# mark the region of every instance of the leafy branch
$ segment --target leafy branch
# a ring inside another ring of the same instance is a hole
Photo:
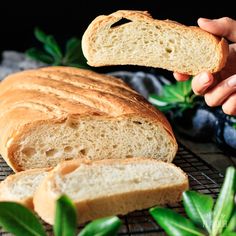
[[[43,48],[42,49],[32,48],[28,49],[25,53],[26,53],[26,55],[35,60],[43,62],[47,64],[56,66],[60,65],[65,66],[69,66],[81,68],[89,68],[89,67],[86,62],[86,60],[83,54],[81,46],[81,40],[77,38],[74,37],[70,39],[66,42],[65,50],[64,54],[62,49],[58,43],[53,35],[48,35],[38,28],[35,28],[34,33],[35,36],[38,41],[42,43]]]
[[[42,224],[33,212],[22,205],[14,202],[0,202],[0,226],[9,232],[17,236],[47,236]],[[72,236],[76,235],[77,227],[77,212],[74,203],[67,196],[63,195],[56,201],[56,207],[55,220],[53,228],[54,234],[56,236]],[[115,216],[111,217],[107,217],[92,221],[83,228],[77,236],[105,236],[116,235],[121,225],[121,221],[118,217]]]
[[[175,108],[179,108],[179,111],[182,112],[187,109],[190,108],[194,107],[196,100],[197,97],[193,92],[191,88],[191,79],[188,80],[183,82],[177,82],[173,84],[164,85],[162,95],[151,94],[148,100],[159,109],[164,112]]]
[[[158,207],[151,208],[149,211],[151,215],[155,220],[165,231],[168,235],[172,236],[189,236],[193,235],[200,236],[206,235],[207,232],[211,236],[236,236],[236,205],[234,201],[236,190],[236,169],[233,167],[228,167],[226,173],[223,185],[221,189],[218,197],[215,203],[212,197],[207,195],[202,194],[194,191],[188,191],[184,192],[183,197],[183,202],[184,208],[188,218],[184,217],[172,210],[164,208]]]

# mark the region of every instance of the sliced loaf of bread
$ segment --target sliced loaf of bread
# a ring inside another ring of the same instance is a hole
[[[60,195],[65,194],[69,196],[75,204],[78,212],[78,222],[82,223],[105,216],[120,215],[126,214],[132,211],[148,208],[158,204],[159,205],[170,203],[175,203],[181,200],[182,192],[188,189],[188,180],[187,176],[181,169],[170,163],[161,162],[156,160],[148,159],[133,158],[120,160],[114,159],[82,162],[78,160],[67,161],[59,165],[51,171],[43,181],[37,190],[33,199],[35,210],[43,220],[51,224],[54,222],[55,204]]]
[[[161,68],[186,74],[194,75],[203,71],[215,72],[221,70],[225,64],[228,53],[228,44],[223,38],[219,38],[197,27],[193,26],[188,27],[177,22],[166,20],[159,20],[153,19],[146,11],[139,11],[121,10],[109,15],[101,15],[94,19],[88,27],[83,36],[82,41],[82,48],[89,65],[94,66],[119,65],[137,65]]]
[[[4,180],[5,181],[0,182],[0,201],[12,201],[20,203],[24,205],[29,208],[33,209],[33,196],[36,189],[44,178],[45,178],[48,173],[49,169],[36,169],[32,170],[29,170],[10,175]]]
[[[177,144],[170,125],[166,117],[139,94],[133,90],[120,79],[86,70],[67,67],[48,67],[44,68],[20,72],[8,76],[0,85],[0,130],[1,134],[0,145],[0,153],[6,161],[15,171],[56,166],[60,162],[64,160],[79,158],[99,159],[137,157],[155,158],[163,161],[172,162],[177,150]]]

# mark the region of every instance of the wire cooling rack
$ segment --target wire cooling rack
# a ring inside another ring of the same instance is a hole
[[[175,158],[174,163],[185,171],[188,175],[191,189],[202,193],[211,195],[214,199],[218,194],[223,181],[224,176],[184,146],[181,144],[179,144],[179,149]],[[147,210],[138,211],[131,213],[126,216],[121,217],[123,224],[120,230],[118,235],[128,236],[139,235],[157,236],[161,235],[165,235],[163,231],[154,221],[149,214]],[[13,172],[11,170],[2,158],[0,158],[0,181]],[[184,214],[184,210],[181,203],[179,204],[171,205],[167,206],[182,214]],[[44,225],[50,235],[52,235],[52,228],[48,225]],[[0,230],[0,235],[3,236],[11,235]]]

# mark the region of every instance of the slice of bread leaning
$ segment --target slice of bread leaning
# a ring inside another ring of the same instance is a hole
[[[112,14],[99,16],[92,21],[85,32],[82,39],[82,48],[89,65],[94,66],[121,65],[137,65],[161,68],[186,74],[194,75],[203,71],[216,72],[222,69],[225,64],[228,54],[228,44],[223,38],[219,38],[195,26],[186,26],[174,21],[166,20],[158,20],[154,19],[145,11],[139,11],[121,10]],[[126,19],[125,24],[121,19]]]
[[[120,79],[86,70],[67,67],[47,67],[44,68],[20,72],[8,76],[0,85],[0,129],[1,133],[0,146],[0,153],[14,171],[19,171],[36,168],[42,168],[54,166],[64,160],[79,158],[100,159],[106,159],[115,156],[116,158],[139,157],[153,158],[171,163],[177,151],[177,144],[170,125],[164,115]]]
[[[157,205],[176,203],[181,200],[182,192],[188,189],[188,180],[187,176],[182,170],[171,163],[160,162],[152,159],[131,158],[119,160],[115,159],[82,162],[78,160],[67,161],[54,168],[47,176],[36,191],[33,201],[35,210],[44,221],[51,224],[54,222],[55,204],[56,200],[63,194],[65,194],[72,199],[76,206],[78,213],[78,223],[84,223],[88,221],[102,217],[116,215],[123,215],[136,210],[145,209]]]
[[[44,178],[45,178],[48,173],[49,169],[43,168],[45,169],[37,169],[24,171],[14,174],[8,176],[4,181],[0,182],[0,201],[11,201],[20,203],[31,209],[33,209],[33,196],[36,189]]]

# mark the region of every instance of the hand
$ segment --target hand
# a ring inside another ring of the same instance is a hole
[[[227,114],[232,115],[236,115],[236,21],[227,17],[218,19],[212,20],[201,18],[198,21],[198,25],[203,29],[215,35],[224,37],[233,43],[229,45],[229,55],[225,66],[223,70],[213,75],[208,72],[203,72],[195,76],[192,81],[192,88],[195,94],[203,95],[208,106],[222,106],[223,111]],[[174,77],[179,81],[184,81],[190,78],[188,77],[190,76],[174,72]]]

